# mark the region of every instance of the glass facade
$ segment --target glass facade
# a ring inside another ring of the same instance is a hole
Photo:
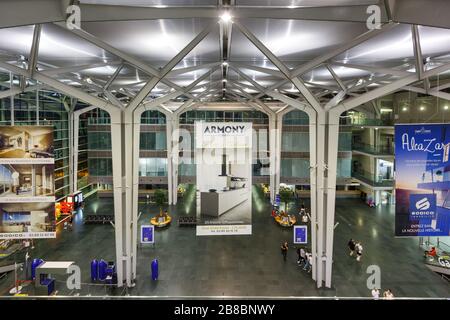
[[[305,112],[298,110],[294,110],[283,116],[283,125],[287,130],[282,132],[281,145],[281,152],[287,153],[292,152],[300,152],[309,153],[310,149],[309,140],[309,132],[304,130],[308,124],[309,121],[308,116]],[[281,176],[288,178],[309,178],[309,157],[305,158],[297,158],[287,157],[282,155],[281,166]],[[352,152],[352,131],[339,131],[338,152]],[[342,178],[351,177],[351,158],[345,158],[339,157],[337,165],[337,177]],[[296,126],[303,126],[303,128],[296,131]]]
[[[110,158],[89,158],[88,160],[89,174],[92,176],[112,176],[112,159]]]
[[[56,92],[47,90],[40,90],[22,93],[11,97],[0,99],[0,125],[49,125],[54,127],[55,176],[55,193],[56,199],[60,199],[66,196],[70,192],[69,185],[69,122],[68,113],[65,107],[64,102],[68,100],[66,96]],[[0,73],[0,91],[8,90],[12,80],[17,81],[17,76],[10,80],[10,74],[5,72]]]
[[[157,132],[141,132],[140,135],[140,150],[165,150],[167,149],[166,138],[166,132],[164,131],[159,131]]]
[[[309,123],[309,117],[305,112],[298,110],[294,110],[284,115],[283,120],[283,125],[308,125]]]
[[[167,176],[167,158],[140,158],[139,161],[139,176],[144,177],[148,177]]]
[[[293,158],[295,159],[281,159],[281,176],[284,177],[309,178],[310,174],[309,169],[309,159],[297,159]]]
[[[309,152],[309,132],[283,132],[282,136],[282,140],[281,151],[284,152]]]

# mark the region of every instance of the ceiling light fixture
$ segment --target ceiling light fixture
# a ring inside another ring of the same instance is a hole
[[[407,111],[409,109],[407,107],[403,107],[402,110],[403,111]]]
[[[228,66],[228,62],[225,61],[221,64],[224,66]]]
[[[220,17],[222,21],[226,23],[230,22],[232,17],[231,16],[228,12],[224,12]]]
[[[227,79],[223,79],[222,82],[227,82]]]
[[[424,111],[425,109],[424,105],[423,107],[422,105],[420,108],[420,111]]]
[[[449,108],[448,104],[447,106],[446,104],[444,107],[444,110],[448,110]]]

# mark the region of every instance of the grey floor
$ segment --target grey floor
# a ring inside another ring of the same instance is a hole
[[[175,222],[167,228],[156,231],[156,246],[139,247],[136,288],[125,290],[108,288],[100,284],[90,285],[90,262],[93,258],[109,260],[114,260],[114,231],[111,225],[83,225],[81,216],[76,217],[74,231],[58,229],[58,239],[48,240],[39,240],[31,255],[46,260],[73,260],[82,268],[82,290],[69,291],[64,287],[65,278],[58,279],[57,288],[59,294],[100,295],[193,296],[307,296],[369,297],[370,293],[366,286],[367,277],[366,270],[369,265],[378,265],[381,270],[381,290],[390,288],[397,297],[450,297],[450,284],[425,267],[417,238],[394,239],[394,218],[393,207],[385,206],[370,208],[358,199],[336,200],[336,222],[340,222],[335,231],[333,289],[316,289],[310,275],[297,266],[295,248],[291,245],[286,263],[282,258],[279,247],[282,241],[292,242],[292,230],[279,227],[270,215],[270,206],[267,200],[261,198],[258,192],[253,192],[253,234],[249,236],[230,236],[196,237],[194,227],[178,227]],[[181,215],[195,215],[195,196],[188,192],[176,207],[168,208],[175,221]],[[112,199],[88,199],[84,214],[92,213],[103,214],[112,213]],[[346,244],[350,237],[361,241],[364,247],[364,254],[361,263],[349,256]],[[146,225],[159,209],[142,201],[140,205],[141,217],[139,222]],[[0,280],[0,295],[7,295],[15,277],[11,274]],[[150,263],[155,258],[159,261],[160,273],[158,281],[151,281]],[[24,287],[24,291],[32,294],[33,286]],[[298,211],[293,203],[290,210]]]

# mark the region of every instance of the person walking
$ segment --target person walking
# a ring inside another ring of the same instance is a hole
[[[352,256],[354,254],[355,250],[356,243],[355,242],[353,239],[350,239],[347,245],[348,245],[348,247],[350,250],[350,256]]]
[[[355,247],[356,254],[357,256],[356,260],[359,261],[361,260],[363,248],[360,242],[358,242]]]
[[[281,246],[281,252],[283,256],[283,260],[286,261],[287,257],[288,248],[288,244],[286,240]]]

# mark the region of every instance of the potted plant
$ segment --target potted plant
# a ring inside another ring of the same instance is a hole
[[[157,189],[154,194],[154,200],[156,204],[156,205],[160,207],[160,214],[162,214],[162,207],[167,201],[167,190]]]
[[[288,203],[292,201],[293,199],[293,191],[288,188],[283,188],[279,190],[280,197],[280,201],[284,203],[285,203],[285,212],[289,211],[288,210]]]

